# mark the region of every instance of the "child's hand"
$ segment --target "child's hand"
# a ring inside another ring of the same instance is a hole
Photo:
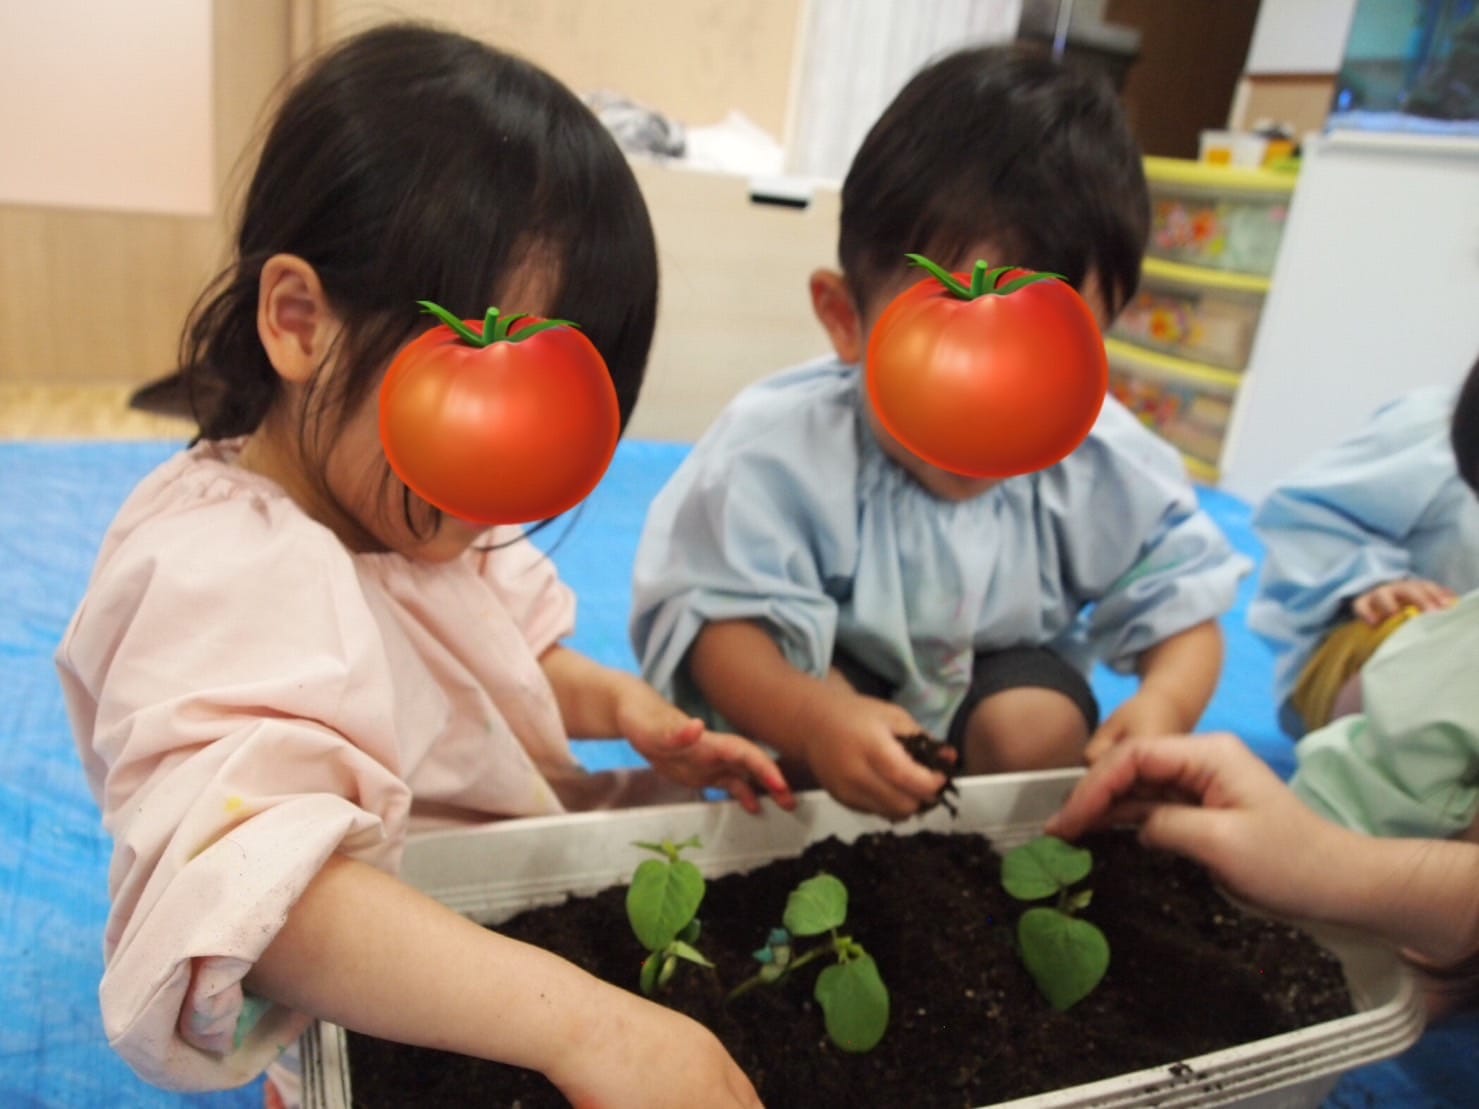
[[[1449,607],[1458,600],[1457,594],[1440,584],[1420,579],[1403,579],[1378,586],[1355,598],[1351,605],[1354,614],[1370,626],[1377,626],[1409,606],[1424,612],[1434,611]]]
[[[1153,690],[1143,688],[1122,704],[1103,722],[1090,739],[1084,753],[1086,761],[1092,764],[1116,745],[1130,739],[1143,737],[1154,738],[1183,733],[1188,727],[1183,708],[1173,700]]]
[[[757,813],[760,807],[753,783],[758,783],[782,809],[792,810],[796,801],[779,767],[759,746],[737,735],[708,731],[702,720],[685,715],[645,683],[635,682],[624,688],[616,706],[618,724],[624,738],[665,777],[691,788],[717,788],[725,790],[749,812]]]
[[[569,1045],[558,1065],[547,1070],[547,1075],[576,1109],[691,1109],[697,1105],[717,1109],[760,1109],[762,1104],[749,1080],[710,1031],[692,1019],[627,991],[613,988],[602,999],[603,1008],[599,1034]]]
[[[1137,740],[1119,745],[1094,764],[1058,812],[1045,825],[1046,832],[1072,840],[1093,829],[1125,824],[1139,825],[1141,841],[1148,846],[1178,852],[1203,864],[1232,892],[1279,913],[1324,916],[1339,893],[1324,889],[1347,869],[1350,835],[1309,810],[1257,756],[1232,735]]]
[[[847,716],[834,727],[817,733],[805,750],[806,761],[817,780],[835,799],[852,808],[899,820],[915,815],[923,806],[935,801],[946,780],[944,775],[917,763],[898,739],[924,731],[905,710],[888,701],[857,695],[846,698]]]

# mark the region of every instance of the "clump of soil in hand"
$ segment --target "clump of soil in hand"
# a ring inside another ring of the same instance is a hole
[[[921,806],[919,813],[927,812],[942,804],[954,816],[958,816],[958,809],[952,798],[958,796],[955,778],[958,771],[956,752],[946,744],[925,733],[921,732],[908,736],[897,737],[913,760],[929,769],[945,773],[946,781],[931,803]]]
[[[918,833],[865,835],[850,847],[832,838],[811,846],[802,856],[708,881],[699,946],[716,968],[682,965],[660,1000],[712,1027],[770,1107],[851,1108],[869,1104],[966,1109],[1153,1067],[1165,1067],[1168,1087],[1194,1084],[1199,1078],[1185,1059],[1348,1015],[1353,1009],[1338,961],[1303,932],[1242,913],[1219,894],[1202,869],[1172,855],[1146,850],[1130,834],[1112,833],[1084,839],[1093,852],[1092,902],[1081,914],[1104,931],[1112,948],[1108,972],[1096,991],[1064,1013],[1045,1002],[1015,952],[1014,925],[1024,908],[1000,888],[1000,859],[979,834]],[[881,1043],[869,1054],[844,1054],[828,1040],[812,991],[817,973],[808,966],[777,987],[755,989],[726,1006],[725,994],[757,969],[751,956],[781,917],[789,891],[821,870],[839,877],[851,893],[846,930],[873,955],[891,994],[891,1021]],[[542,1076],[526,1070],[349,1035],[353,1104],[368,1109],[413,1105],[563,1107],[566,1102]],[[603,978],[634,990],[643,953],[626,920],[623,887],[524,913],[498,929],[556,952]]]

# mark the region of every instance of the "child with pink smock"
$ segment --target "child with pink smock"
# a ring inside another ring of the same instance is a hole
[[[517,527],[491,531],[437,510],[398,480],[379,437],[377,392],[394,354],[435,323],[416,306],[423,298],[476,318],[489,306],[577,321],[608,365],[624,421],[637,397],[655,319],[657,276],[652,228],[633,176],[614,142],[571,92],[534,66],[458,35],[398,24],[348,39],[316,62],[281,104],[247,194],[231,265],[199,302],[185,334],[182,365],[199,401],[200,438],[145,479],[118,513],[57,659],[76,739],[114,847],[101,1002],[108,1040],[147,1082],[200,1091],[245,1084],[275,1062],[269,1102],[293,1102],[292,1045],[313,1017],[368,1034],[541,1070],[574,1103],[621,1107],[759,1106],[751,1085],[713,1035],[696,1023],[545,952],[487,931],[401,882],[395,875],[407,835],[418,829],[727,789],[752,809],[761,790],[791,803],[774,762],[744,738],[708,731],[635,676],[601,666],[563,645],[574,626],[575,598]],[[584,773],[568,741],[574,736],[625,737],[661,772]]]

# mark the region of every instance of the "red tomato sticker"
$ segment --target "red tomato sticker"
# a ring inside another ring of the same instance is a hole
[[[420,304],[444,322],[405,346],[393,360],[380,390],[380,434],[391,468],[413,492],[436,507],[463,520],[487,525],[528,523],[554,516],[575,506],[595,488],[613,458],[621,424],[616,392],[603,358],[589,340],[570,322],[488,311],[486,319],[462,321],[429,301]]]
[[[868,393],[881,424],[908,450],[941,469],[976,478],[1004,478],[1044,469],[1062,460],[1086,438],[1102,407],[1108,384],[1108,364],[1102,336],[1092,311],[1074,289],[1058,276],[1008,266],[990,270],[979,261],[972,274],[951,275],[918,254],[909,259],[932,274],[894,299],[875,323],[868,346],[865,371]]]

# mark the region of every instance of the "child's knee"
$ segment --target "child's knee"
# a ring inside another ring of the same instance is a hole
[[[993,773],[1066,767],[1081,764],[1089,728],[1080,707],[1069,697],[1055,690],[1035,687],[1017,687],[983,699],[970,716],[961,753],[965,774]]]

